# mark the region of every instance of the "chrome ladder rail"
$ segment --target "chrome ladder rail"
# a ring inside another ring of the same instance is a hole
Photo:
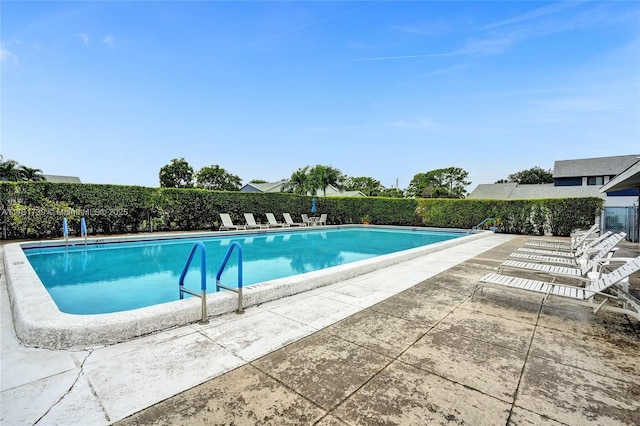
[[[490,217],[485,219],[477,225],[473,226],[467,233],[467,235],[479,228],[487,222],[490,221],[494,222],[495,225],[497,223],[495,218],[490,218]]]
[[[242,273],[242,246],[237,242],[233,241],[228,248],[223,261],[216,276],[216,292],[221,288],[234,292],[238,294],[238,308],[236,311],[237,314],[243,314],[244,312],[242,301],[243,274]],[[238,261],[238,270],[237,287],[235,288],[224,285],[220,283],[221,276],[234,249],[237,249]]]
[[[206,300],[206,248],[202,242],[195,242],[193,245],[186,263],[179,280],[179,295],[180,299],[184,299],[184,292],[201,298],[201,309],[202,317],[199,324],[207,324],[208,322]],[[201,250],[201,292],[199,293],[184,287],[184,280],[195,253],[199,247]]]

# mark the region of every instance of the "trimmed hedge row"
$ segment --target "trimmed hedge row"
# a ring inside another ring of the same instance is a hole
[[[604,203],[603,199],[596,197],[580,198],[521,200],[480,200],[458,199],[419,199],[418,204],[418,214],[425,225],[439,227],[470,228],[480,223],[487,218],[496,218],[500,232],[518,234],[532,234],[541,235],[548,233],[559,236],[569,236],[573,230],[589,228],[600,214]]]
[[[71,234],[79,235],[80,219],[85,217],[90,235],[158,231],[216,230],[219,226],[219,213],[230,213],[234,222],[244,223],[243,212],[253,212],[257,220],[266,222],[265,212],[272,212],[278,217],[287,211],[295,218],[304,213],[311,214],[312,197],[285,193],[256,193],[212,191],[200,189],[153,188],[134,186],[39,182],[1,182],[0,187],[0,201],[2,205],[2,239],[49,238],[62,236],[62,217],[67,218]],[[469,229],[489,217],[499,219],[500,230],[508,233],[569,235],[573,229],[589,227],[602,208],[603,200],[599,198],[585,198],[507,201],[452,199],[410,199],[375,197],[316,197],[317,214],[327,212],[329,224],[361,223],[365,217],[373,224],[424,226]]]

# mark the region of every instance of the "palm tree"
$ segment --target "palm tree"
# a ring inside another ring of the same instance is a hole
[[[326,190],[327,186],[332,185],[339,189],[343,187],[344,176],[341,171],[330,166],[316,165],[309,171],[310,179],[317,185],[316,188],[322,188],[323,190],[324,196],[326,196]]]
[[[22,180],[21,172],[19,168],[19,163],[13,160],[8,160],[0,162],[0,180],[5,181],[17,181]]]
[[[305,166],[292,173],[291,177],[287,181],[282,188],[282,192],[291,192],[302,195],[306,194],[308,190],[309,181],[309,177],[308,172],[309,166]]]
[[[20,166],[19,172],[21,176],[21,180],[26,181],[44,181],[45,179],[42,173],[41,169],[26,167],[28,166]]]

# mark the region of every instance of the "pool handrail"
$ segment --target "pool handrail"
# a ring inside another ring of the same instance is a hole
[[[238,294],[238,308],[236,311],[237,314],[243,314],[244,312],[242,301],[243,274],[242,269],[242,246],[237,241],[233,241],[228,248],[223,261],[216,276],[216,292],[221,288],[234,292]],[[237,249],[238,263],[238,270],[237,287],[235,288],[224,285],[220,283],[221,276],[234,249]]]
[[[193,245],[186,263],[180,276],[179,283],[179,298],[184,299],[184,292],[201,298],[202,318],[201,316],[200,324],[208,324],[208,320],[206,306],[206,292],[207,288],[206,281],[206,249],[203,242],[197,241]],[[201,248],[201,292],[199,293],[184,287],[184,280],[190,265],[198,248]]]
[[[489,217],[488,217],[478,224],[472,227],[467,233],[468,234],[479,228],[487,222],[489,221],[493,221],[495,226],[496,222],[497,223],[496,219]]]

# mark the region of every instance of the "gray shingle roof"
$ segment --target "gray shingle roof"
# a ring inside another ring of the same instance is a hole
[[[616,175],[629,167],[638,160],[640,154],[629,155],[570,160],[560,160],[555,162],[553,176],[555,178],[594,176],[611,176]]]
[[[512,183],[506,184],[481,184],[466,198],[473,199],[504,200],[513,200],[534,199],[557,198],[605,197],[599,190],[599,186],[555,186],[552,184],[537,184],[523,185]]]
[[[55,175],[43,174],[42,176],[44,177],[46,181],[50,182],[59,183],[82,183],[79,177]]]

